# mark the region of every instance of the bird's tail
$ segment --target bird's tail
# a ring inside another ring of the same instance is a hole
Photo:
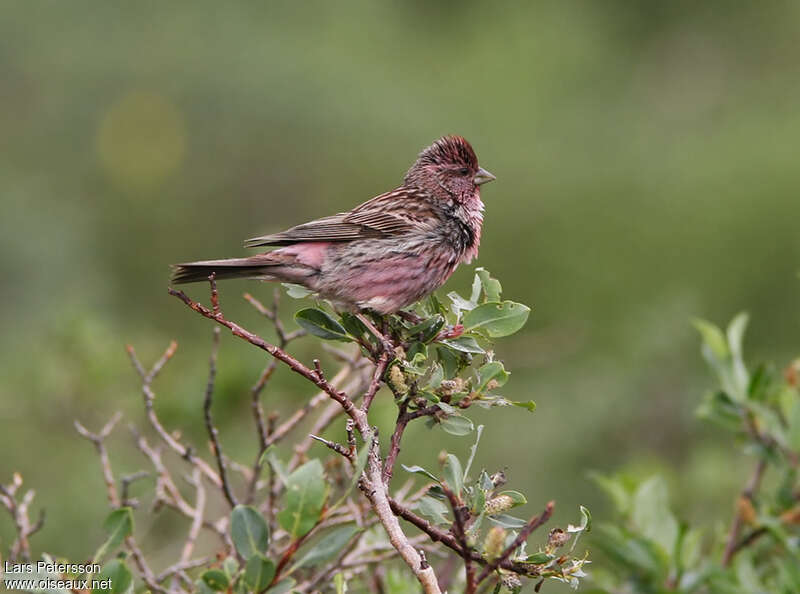
[[[237,278],[244,279],[279,280],[276,276],[269,271],[276,272],[280,264],[273,262],[266,261],[262,255],[257,257],[238,258],[192,262],[173,265],[173,270],[171,278],[172,282],[179,284],[207,281],[209,276],[214,272],[216,280]]]

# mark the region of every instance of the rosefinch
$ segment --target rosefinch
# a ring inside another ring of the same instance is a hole
[[[402,186],[373,198],[350,211],[304,223],[279,233],[247,240],[244,246],[284,246],[252,257],[194,262],[175,265],[173,280],[177,283],[203,281],[213,272],[217,279],[250,278],[299,284],[334,303],[337,307],[354,311],[368,309],[381,314],[396,312],[430,294],[447,280],[461,262],[469,263],[477,256],[481,233],[483,204],[480,198],[480,185],[495,179],[494,175],[479,167],[476,155],[468,142],[460,136],[444,136],[424,150],[406,174]]]

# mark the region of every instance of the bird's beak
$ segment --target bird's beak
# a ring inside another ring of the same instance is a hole
[[[481,185],[494,180],[497,178],[493,174],[482,168],[479,169],[474,177],[474,183],[477,185]]]

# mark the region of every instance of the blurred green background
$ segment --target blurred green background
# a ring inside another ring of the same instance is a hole
[[[486,219],[479,263],[503,281],[505,296],[534,307],[527,329],[497,348],[513,374],[504,394],[540,405],[532,416],[515,409],[470,415],[488,426],[477,461],[488,469],[507,468],[511,487],[528,493],[527,515],[556,498],[558,524],[578,520],[577,504],[588,505],[602,521],[607,508],[587,471],[665,472],[673,485],[679,516],[726,519],[749,462],[732,442],[692,418],[700,393],[710,385],[689,320],[698,315],[723,324],[741,308],[754,314],[746,352],[749,360],[775,359],[781,364],[799,353],[800,242],[798,140],[800,136],[800,4],[610,0],[492,5],[479,2],[222,3],[6,2],[0,22],[0,482],[19,470],[50,516],[33,548],[85,559],[98,545],[106,503],[94,450],[71,427],[75,417],[96,429],[117,409],[127,415],[110,444],[117,474],[146,467],[124,424],[144,425],[138,383],[123,347],[132,343],[148,366],[174,337],[180,349],[155,385],[161,419],[203,447],[201,402],[212,327],[166,294],[169,262],[244,254],[240,240],[348,208],[396,185],[419,151],[444,132],[463,134],[498,181],[485,187]],[[256,450],[247,394],[265,360],[260,352],[224,333],[215,410],[227,450],[250,459]],[[432,465],[441,448],[465,454],[473,438],[456,438],[414,426],[400,461]],[[273,289],[250,282],[229,282],[220,288],[227,315],[265,333],[265,324],[239,296],[246,290],[267,300]],[[311,394],[302,382],[281,371],[265,397],[268,409],[289,410]],[[184,525],[165,514],[136,528],[157,554],[183,535]],[[473,271],[462,268],[445,289],[466,291]],[[313,339],[304,339],[297,353],[308,361],[317,350]],[[0,535],[7,545],[12,525],[2,517]],[[391,403],[379,410],[383,424],[391,423]],[[193,286],[189,294],[206,300],[206,287]],[[297,304],[284,297],[286,318]]]

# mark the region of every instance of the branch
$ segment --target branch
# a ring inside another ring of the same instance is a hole
[[[460,545],[462,558],[463,558],[465,567],[465,582],[466,580],[465,594],[475,594],[477,584],[472,559],[470,553],[471,549],[467,539],[464,520],[464,514],[469,514],[468,510],[459,499],[457,495],[446,485],[441,485],[442,489],[447,497],[453,512],[454,519],[453,528],[453,532]]]
[[[222,313],[217,313],[190,299],[184,292],[169,288],[167,293],[178,298],[187,306],[201,315],[229,329],[236,336],[265,351],[278,360],[284,363],[292,370],[305,378],[317,386],[340,404],[347,414],[353,418],[360,430],[367,431],[366,415],[360,414],[350,399],[344,393],[337,390],[322,376],[302,363],[282,349],[235,323],[226,319]]]
[[[477,578],[477,584],[479,584],[502,564],[506,560],[512,555],[515,550],[525,542],[530,534],[536,529],[548,521],[552,514],[555,506],[554,502],[550,501],[540,515],[531,519],[525,527],[521,529],[519,533],[512,543],[502,552],[500,556],[488,564]]]
[[[127,351],[134,366],[142,380],[142,391],[148,420],[160,437],[173,451],[193,465],[197,466],[208,480],[217,487],[221,487],[222,483],[219,476],[206,461],[196,456],[191,448],[180,443],[166,431],[156,415],[153,404],[155,395],[151,387],[152,382],[162,368],[173,355],[177,348],[177,343],[172,341],[162,356],[147,374],[137,357],[134,349],[131,345],[127,345]]]
[[[214,328],[211,353],[209,361],[209,374],[203,405],[205,424],[211,441],[213,453],[216,459],[223,493],[231,508],[237,506],[237,501],[233,493],[228,479],[227,468],[219,440],[218,429],[214,426],[211,414],[211,407],[216,375],[216,367],[219,345],[220,328]],[[216,296],[216,287],[212,275],[212,296]],[[215,301],[215,306],[218,311],[218,301]]]
[[[44,525],[45,511],[41,510],[38,520],[31,526],[29,518],[28,509],[35,496],[35,491],[31,489],[26,492],[21,501],[17,501],[15,496],[23,481],[20,473],[13,473],[12,481],[8,486],[0,485],[0,502],[6,507],[13,519],[17,536],[10,549],[10,557],[13,561],[19,557],[26,562],[30,562],[31,557],[30,552],[29,537],[40,530]]]
[[[755,493],[759,487],[767,465],[765,459],[759,459],[753,473],[741,493],[739,499],[740,505],[737,506],[737,510],[731,525],[725,548],[723,555],[722,565],[725,567],[729,566],[734,556],[747,542],[738,543],[739,536],[744,520],[741,508],[741,503],[751,504]]]
[[[121,504],[116,488],[110,463],[104,442],[122,415],[117,411],[99,433],[93,433],[87,430],[79,421],[75,420],[74,425],[79,434],[94,444],[99,456],[108,498],[112,509],[118,509]],[[133,558],[135,563],[141,574],[144,582],[151,590],[163,594],[167,594],[166,590],[159,585],[154,574],[148,565],[132,534],[125,537],[124,541]],[[163,366],[163,362],[160,366],[156,365],[148,376],[150,382]],[[167,356],[161,358],[166,362]]]

